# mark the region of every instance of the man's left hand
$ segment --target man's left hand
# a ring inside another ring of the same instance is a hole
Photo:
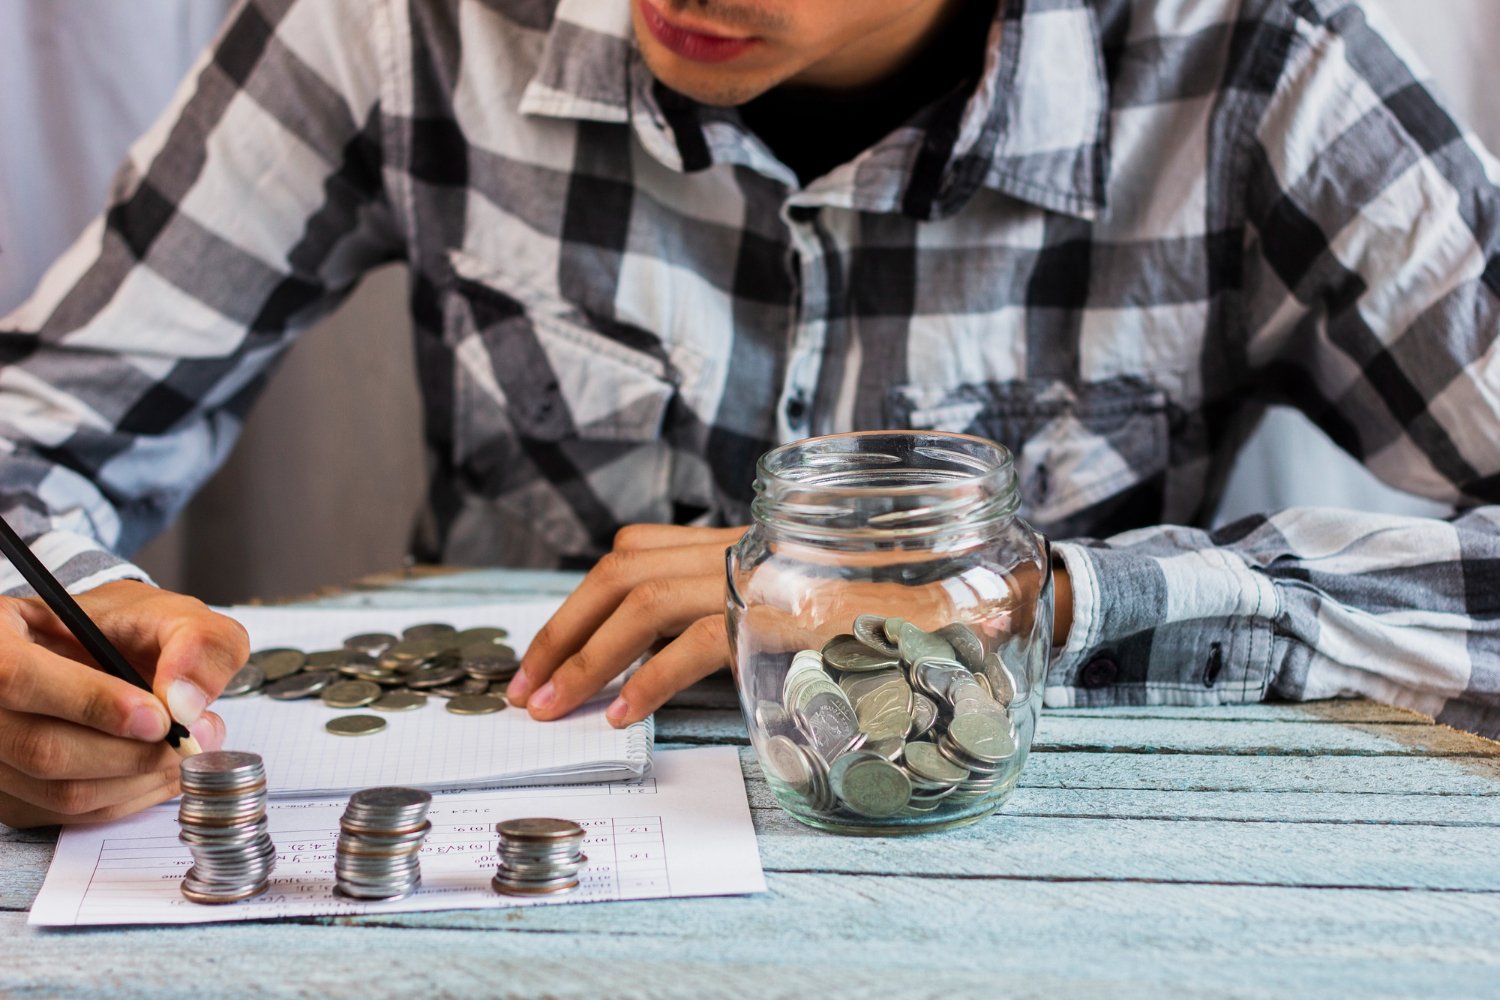
[[[725,549],[738,540],[746,528],[709,529],[664,525],[631,525],[616,533],[613,549],[590,572],[533,640],[506,695],[538,720],[558,719],[582,704],[659,643],[668,640],[624,685],[620,694],[606,711],[607,720],[617,728],[645,718],[679,691],[729,663],[725,621]]]

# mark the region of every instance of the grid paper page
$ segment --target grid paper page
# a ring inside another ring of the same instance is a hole
[[[737,894],[766,890],[736,749],[716,747],[663,752],[653,777],[622,783],[437,792],[429,816],[433,826],[421,854],[422,882],[417,891],[401,901],[354,901],[334,895],[333,865],[343,799],[277,799],[268,806],[268,825],[278,853],[270,888],[264,895],[232,905],[208,906],[189,903],[180,894],[179,883],[193,859],[178,841],[177,806],[168,803],[115,823],[65,828],[44,884],[30,912],[29,923],[42,926],[178,924],[444,909],[480,909],[558,903]],[[579,821],[587,830],[583,850],[589,859],[576,890],[551,898],[502,896],[488,884],[496,868],[495,822],[525,816],[552,816]]]
[[[523,711],[508,709],[493,715],[461,716],[446,712],[444,700],[434,697],[421,709],[390,714],[328,708],[319,698],[284,703],[258,695],[219,700],[213,707],[227,723],[226,749],[255,752],[264,758],[272,796],[345,793],[376,785],[401,784],[431,789],[512,783],[638,777],[650,771],[652,727],[650,720],[623,730],[613,729],[603,715],[618,688],[618,682],[564,719],[545,723],[534,721]],[[488,624],[508,629],[513,647],[521,652],[560,603],[559,599],[524,603],[392,609],[322,609],[239,607],[219,609],[245,624],[254,649],[285,645],[310,650],[337,647],[348,635],[372,631],[395,632],[419,622],[443,622],[462,628]],[[329,719],[348,714],[378,714],[388,723],[385,731],[362,737],[335,736],[323,728]]]

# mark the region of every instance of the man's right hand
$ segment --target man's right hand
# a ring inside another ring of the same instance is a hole
[[[78,602],[127,659],[152,684],[154,695],[98,670],[60,620],[38,599],[0,598],[0,822],[15,827],[97,822],[123,816],[176,796],[179,790],[178,756],[164,741],[171,716],[186,725],[203,750],[220,749],[225,734],[222,719],[204,709],[248,656],[248,640],[242,626],[198,601],[133,581],[119,581],[78,596]]]

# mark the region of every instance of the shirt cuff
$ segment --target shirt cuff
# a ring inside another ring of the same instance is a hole
[[[53,531],[33,539],[30,544],[32,550],[70,593],[82,593],[107,583],[129,579],[156,585],[147,573],[127,560],[103,548],[96,539],[71,532]],[[37,594],[9,561],[0,561],[0,593],[14,597],[31,597]]]
[[[1065,645],[1054,652],[1043,694],[1044,704],[1051,707],[1102,705],[1207,705],[1261,700],[1270,681],[1275,657],[1273,626],[1280,609],[1274,585],[1235,556],[1216,549],[1186,549],[1151,555],[1126,550],[1062,542],[1051,545],[1069,574],[1073,600],[1071,628]]]

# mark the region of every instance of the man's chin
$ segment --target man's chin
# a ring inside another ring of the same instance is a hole
[[[776,86],[784,78],[773,71],[738,69],[730,63],[718,65],[695,64],[660,49],[647,40],[640,45],[644,60],[656,79],[672,90],[702,104],[717,107],[730,107],[747,103]]]

